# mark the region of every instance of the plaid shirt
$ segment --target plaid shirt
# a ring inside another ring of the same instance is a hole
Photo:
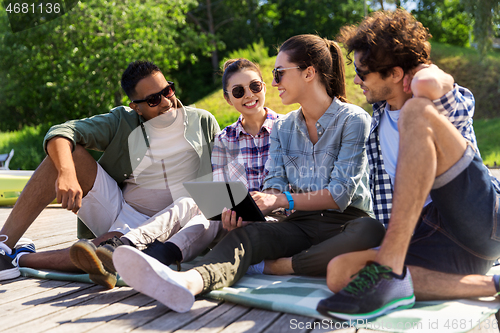
[[[370,188],[374,204],[373,209],[377,219],[384,223],[386,227],[389,221],[392,207],[392,200],[393,190],[390,178],[385,169],[380,145],[378,129],[381,117],[386,107],[386,101],[373,104],[373,114],[370,135],[367,142],[367,151],[370,168]],[[439,99],[433,101],[438,111],[448,119],[459,131],[464,138],[471,142],[478,153],[479,151],[472,123],[472,119],[475,108],[475,101],[471,92],[467,89],[455,84],[454,88]],[[498,180],[489,173],[493,184],[497,192],[500,193],[500,184]]]
[[[243,127],[242,122],[242,116],[233,124],[228,126],[218,134],[216,135],[212,154],[212,164],[214,181],[242,181],[250,191],[261,191],[264,178],[267,174],[267,170],[265,167],[269,155],[270,141],[270,135],[274,122],[279,117],[277,113],[265,107],[267,114],[266,119],[256,137],[248,134]]]

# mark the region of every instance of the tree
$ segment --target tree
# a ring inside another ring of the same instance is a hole
[[[332,0],[269,0],[260,7],[259,12],[260,25],[262,28],[262,35],[267,46],[276,46],[288,38],[294,35],[306,33],[317,33],[323,37],[334,38],[342,26],[348,24],[353,24],[362,20],[364,16],[363,2],[354,0],[330,1]]]
[[[129,62],[140,59],[147,59],[155,62],[167,76],[183,62],[197,61],[194,52],[209,55],[209,41],[198,29],[186,23],[186,13],[198,3],[194,0],[143,0],[139,1],[125,0],[118,2],[103,0],[90,0],[80,3],[68,14],[35,28],[15,33],[9,32],[6,17],[0,15],[0,78],[5,84],[0,85],[0,94],[3,104],[0,114],[2,118],[0,130],[14,130],[26,125],[36,125],[42,123],[56,123],[69,119],[85,117],[104,112],[115,106],[128,102],[121,90],[119,82],[123,71]]]
[[[493,38],[497,29],[495,25],[500,23],[498,15],[500,8],[500,0],[462,0],[468,10],[474,18],[474,39],[477,44],[477,48],[480,54],[485,54],[487,50],[491,48]]]
[[[469,35],[472,29],[472,16],[466,12],[465,7],[459,0],[420,0],[417,4],[417,8],[411,12],[424,26],[428,28],[433,37],[432,40],[435,41],[460,46],[466,46],[469,41]]]

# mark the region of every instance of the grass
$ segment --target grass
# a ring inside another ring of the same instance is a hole
[[[474,120],[474,126],[478,143],[479,150],[480,150],[483,161],[487,166],[491,167],[496,166],[500,166],[500,117],[495,119],[484,119]]]
[[[24,127],[21,131],[5,132],[0,132],[0,153],[6,153],[13,149],[14,149],[14,155],[10,163],[9,168],[12,170],[34,170],[45,156],[42,144],[45,134],[48,130],[48,126],[37,126],[35,127]]]

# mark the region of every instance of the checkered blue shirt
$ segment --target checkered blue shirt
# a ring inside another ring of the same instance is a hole
[[[327,189],[342,213],[349,206],[360,209],[372,215],[372,205],[368,182],[368,162],[366,154],[365,144],[370,130],[370,117],[368,113],[359,107],[352,104],[342,102],[335,97],[331,104],[322,116],[315,123],[316,132],[318,139],[316,143],[311,142],[308,128],[301,108],[282,117],[275,123],[271,138],[270,158],[267,166],[269,171],[264,183],[264,190],[271,188],[282,192],[289,189],[296,193],[308,193]]]
[[[373,104],[373,113],[370,134],[367,143],[367,151],[370,170],[370,186],[373,202],[373,208],[376,218],[382,222],[387,227],[390,217],[392,206],[392,200],[393,190],[390,178],[385,169],[380,144],[378,128],[381,117],[386,107],[386,101]],[[471,92],[465,88],[455,84],[453,89],[439,99],[433,101],[438,111],[448,119],[459,131],[464,138],[471,142],[475,149],[479,152],[476,138],[473,127],[473,122],[472,118],[475,110],[475,101]],[[491,180],[497,192],[500,193],[500,182],[490,174]]]
[[[234,123],[228,126],[215,136],[212,158],[213,177],[214,181],[242,181],[250,191],[261,191],[264,178],[268,174],[265,165],[269,157],[270,139],[270,135],[274,122],[279,117],[277,113],[265,107],[267,112],[267,116],[258,134],[255,136],[248,134],[243,127],[242,122],[242,116]]]

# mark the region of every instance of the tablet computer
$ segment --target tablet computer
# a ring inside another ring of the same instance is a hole
[[[265,221],[265,218],[248,191],[244,184],[240,182],[209,182],[196,181],[192,182],[184,182],[183,184],[187,190],[207,219],[212,220],[221,220],[222,209],[227,208],[236,212],[237,217],[241,217],[245,221]]]

